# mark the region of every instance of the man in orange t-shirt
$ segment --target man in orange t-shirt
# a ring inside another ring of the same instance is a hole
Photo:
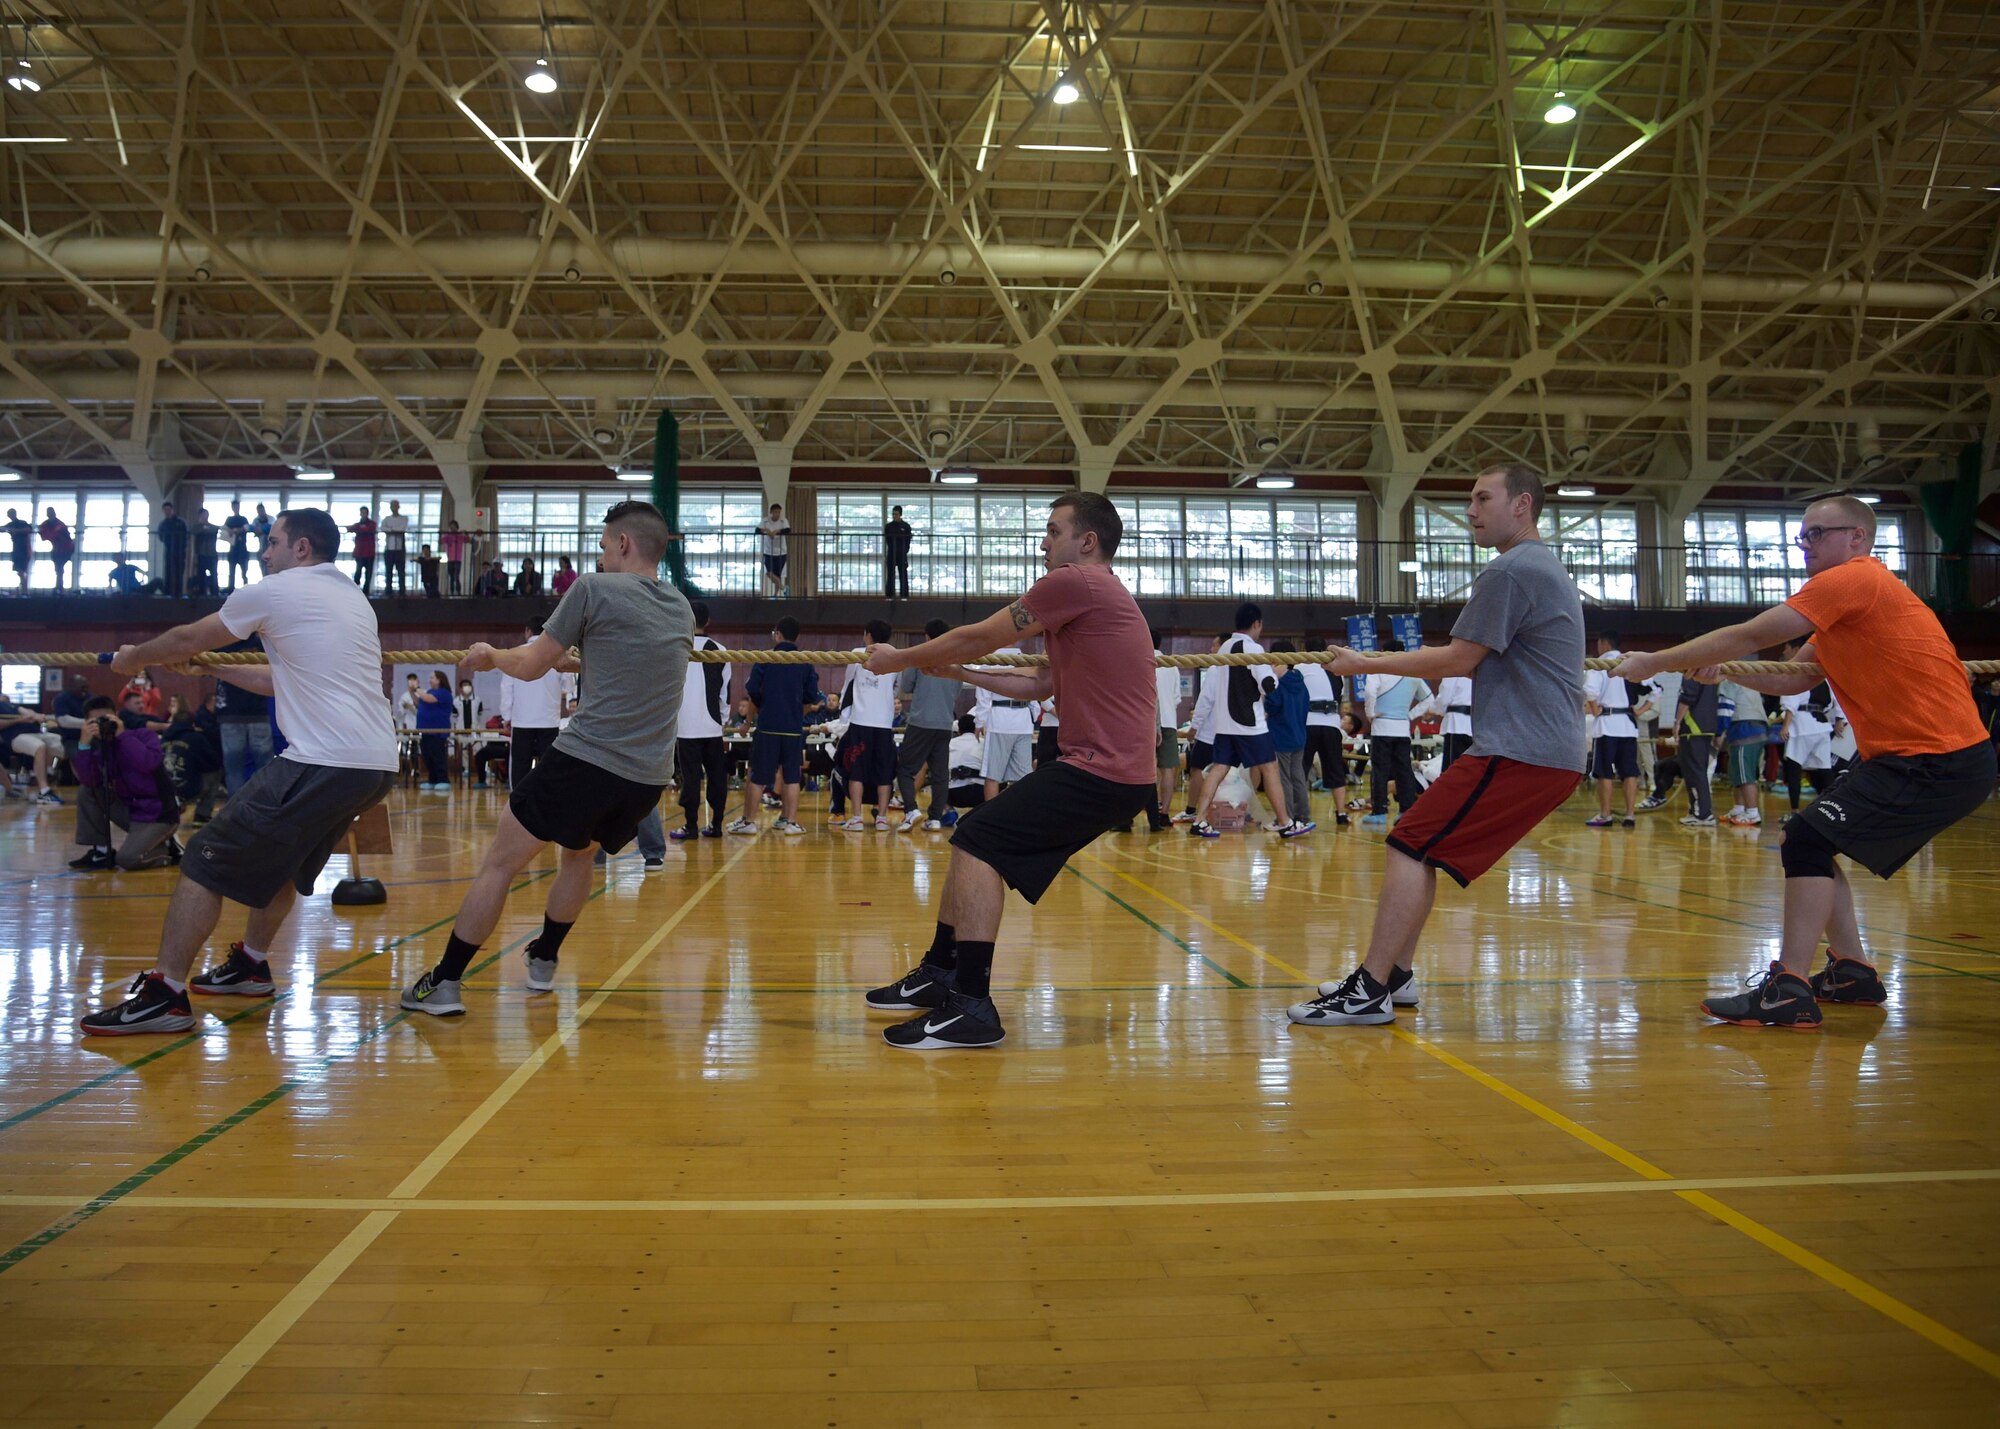
[[[1862,953],[1850,884],[1832,856],[1839,852],[1887,879],[1939,834],[1978,808],[1996,787],[1996,755],[1978,717],[1964,669],[1935,615],[1871,553],[1877,523],[1869,505],[1842,495],[1816,502],[1806,510],[1798,538],[1810,579],[1791,599],[1746,621],[1660,652],[1629,656],[1615,673],[1639,681],[1663,670],[1690,669],[1697,680],[1714,681],[1709,666],[1810,635],[1798,659],[1821,664],[1855,735],[1861,759],[1806,809],[1787,820],[1782,850],[1786,878],[1781,958],[1743,994],[1704,1001],[1707,1015],[1742,1025],[1816,1031],[1821,1022],[1819,1002],[1880,1005],[1887,995],[1878,972]],[[1736,676],[1738,682],[1765,693],[1785,695],[1809,691],[1817,676]],[[1808,981],[1807,974],[1823,933],[1829,945],[1827,965]]]

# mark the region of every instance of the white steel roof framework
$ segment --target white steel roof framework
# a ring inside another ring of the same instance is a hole
[[[430,463],[466,483],[481,464],[643,463],[661,404],[681,415],[684,462],[1074,468],[1092,485],[1117,471],[1362,473],[1397,507],[1424,474],[1505,456],[1650,488],[1682,511],[1722,480],[1800,490],[1902,477],[1966,439],[1993,441],[2000,404],[2000,6],[1990,3],[1486,3],[988,3],[984,0],[209,0],[78,0],[54,10],[5,2],[4,72],[41,85],[0,91],[0,462],[39,471],[115,464],[152,487],[184,463]],[[559,88],[537,95],[521,81],[543,57]],[[1563,126],[1542,118],[1560,88],[1579,115]]]

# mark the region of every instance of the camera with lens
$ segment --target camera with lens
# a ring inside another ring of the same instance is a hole
[[[122,729],[121,721],[114,717],[106,716],[98,716],[92,720],[96,732],[95,737],[97,743],[104,744],[111,742],[118,736]]]

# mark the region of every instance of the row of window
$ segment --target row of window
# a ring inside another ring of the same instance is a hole
[[[1359,541],[1360,506],[1356,499],[1247,494],[1113,496],[1126,528],[1117,569],[1136,594],[1153,597],[1359,600],[1374,552]],[[826,488],[815,492],[814,536],[793,538],[791,586],[831,594],[866,594],[884,589],[882,528],[896,505],[916,532],[911,553],[910,588],[931,595],[1006,595],[1024,588],[1041,573],[1039,546],[1049,497],[1039,490],[905,491]],[[1704,509],[1687,518],[1685,588],[1691,604],[1765,604],[1783,600],[1806,578],[1793,515],[1750,509]],[[588,570],[604,514],[629,492],[571,488],[503,488],[496,496],[497,537],[483,557],[501,559],[511,573],[527,555],[547,570],[565,555]],[[82,589],[103,589],[119,558],[150,571],[153,522],[148,502],[136,493],[42,487],[5,493],[33,526],[51,509],[79,536],[78,568],[68,579]],[[755,531],[765,512],[760,490],[737,487],[684,490],[679,513],[690,577],[717,594],[762,590],[763,565]],[[1637,512],[1616,506],[1550,504],[1539,525],[1589,599],[1609,606],[1636,604],[1641,556]],[[245,514],[304,506],[327,510],[344,529],[368,507],[378,520],[395,500],[412,522],[411,554],[440,529],[441,493],[437,487],[359,487],[343,482],[336,487],[207,488],[203,500],[218,525],[237,501]],[[1391,553],[1413,574],[1420,603],[1459,601],[1491,553],[1477,548],[1456,512],[1420,501],[1415,510],[1415,542]],[[1876,551],[1892,569],[1905,570],[1904,532],[1898,516],[1880,515]],[[42,558],[31,568],[31,589],[53,588],[54,565]]]

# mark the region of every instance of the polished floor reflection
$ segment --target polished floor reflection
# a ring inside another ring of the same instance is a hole
[[[1776,829],[1687,831],[1656,814],[1631,831],[1587,829],[1576,801],[1473,891],[1442,888],[1421,971],[1422,1006],[1393,1029],[1294,1030],[1282,1013],[1307,981],[1347,971],[1367,930],[1382,839],[1329,827],[1305,840],[1129,835],[1100,840],[1033,910],[1010,905],[995,980],[1010,1039],[996,1052],[922,1056],[885,1049],[858,995],[916,961],[948,855],[943,837],[810,830],[807,838],[677,844],[659,873],[617,858],[570,939],[556,993],[529,996],[518,964],[552,860],[530,869],[455,1022],[406,1018],[394,993],[433,959],[500,797],[397,794],[387,907],[346,911],[310,899],[278,956],[279,998],[214,1005],[195,1035],[86,1044],[73,1022],[150,962],[169,874],[69,874],[73,810],[0,809],[0,879],[14,912],[0,926],[0,1314],[12,1368],[5,1423],[936,1425],[1031,1420],[1094,1425],[1993,1424],[2000,1407],[2000,802],[1950,833],[1892,884],[1860,883],[1862,923],[1895,994],[1886,1010],[1834,1009],[1817,1037],[1709,1026],[1694,1005],[1770,956],[1781,889]]]

